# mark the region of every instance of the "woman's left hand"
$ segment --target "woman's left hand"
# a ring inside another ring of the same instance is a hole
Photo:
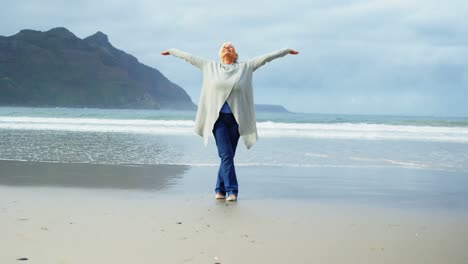
[[[294,50],[290,50],[289,54],[295,55],[299,54],[299,52]]]

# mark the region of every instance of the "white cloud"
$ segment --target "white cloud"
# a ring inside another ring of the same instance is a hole
[[[25,28],[44,30],[63,25],[83,39],[99,30],[109,35],[110,41],[114,46],[134,55],[142,62],[158,69],[169,78],[186,89],[194,101],[198,101],[201,78],[199,71],[181,61],[160,56],[160,52],[173,46],[215,60],[220,43],[231,39],[239,50],[242,60],[283,47],[295,48],[301,52],[299,56],[284,59],[270,64],[255,75],[256,101],[281,103],[291,110],[322,112],[333,111],[363,113],[381,110],[377,102],[393,100],[392,107],[388,107],[388,113],[401,113],[401,109],[408,113],[439,112],[444,114],[452,112],[468,114],[468,106],[461,105],[458,96],[467,90],[468,48],[468,2],[460,0],[437,1],[433,0],[335,0],[307,1],[291,0],[281,4],[242,0],[234,2],[212,1],[159,1],[143,0],[129,1],[91,0],[70,2],[57,0],[17,1],[0,0],[2,8],[2,22],[0,26],[0,35],[12,35]],[[440,80],[452,80],[448,88]],[[421,87],[426,87],[431,94],[424,93]]]

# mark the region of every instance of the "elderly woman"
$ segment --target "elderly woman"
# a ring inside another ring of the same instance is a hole
[[[238,55],[233,43],[227,42],[222,45],[219,52],[221,63],[203,58],[175,49],[170,49],[161,53],[163,55],[172,55],[183,59],[200,69],[203,73],[203,84],[195,124],[195,132],[204,138],[205,146],[208,142],[208,137],[212,132],[215,138],[219,156],[221,160],[215,191],[215,198],[230,201],[236,201],[238,196],[238,184],[234,164],[234,158],[238,142],[241,135],[248,150],[258,139],[254,106],[252,82],[253,72],[266,63],[289,54],[295,55],[299,52],[289,49],[283,49],[243,62],[238,62]]]

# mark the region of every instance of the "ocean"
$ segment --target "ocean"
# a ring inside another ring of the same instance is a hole
[[[238,167],[255,166],[291,167],[386,168],[399,168],[450,171],[464,174],[468,172],[468,118],[460,117],[429,117],[315,114],[301,113],[269,113],[257,112],[257,121],[259,141],[248,151],[240,140],[235,161]],[[161,164],[215,167],[220,164],[213,136],[206,148],[201,138],[193,132],[195,112],[189,111],[46,108],[0,107],[0,160],[7,160],[64,163],[114,164],[131,166]]]

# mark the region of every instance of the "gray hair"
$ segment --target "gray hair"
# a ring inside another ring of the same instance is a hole
[[[237,58],[236,57],[235,62],[237,62],[238,56],[239,56],[235,47],[233,43],[229,41],[224,43],[223,43],[220,48],[219,51],[219,57],[221,58],[222,53],[223,49],[226,45],[228,45],[234,48],[235,50],[235,54],[236,52]]]

